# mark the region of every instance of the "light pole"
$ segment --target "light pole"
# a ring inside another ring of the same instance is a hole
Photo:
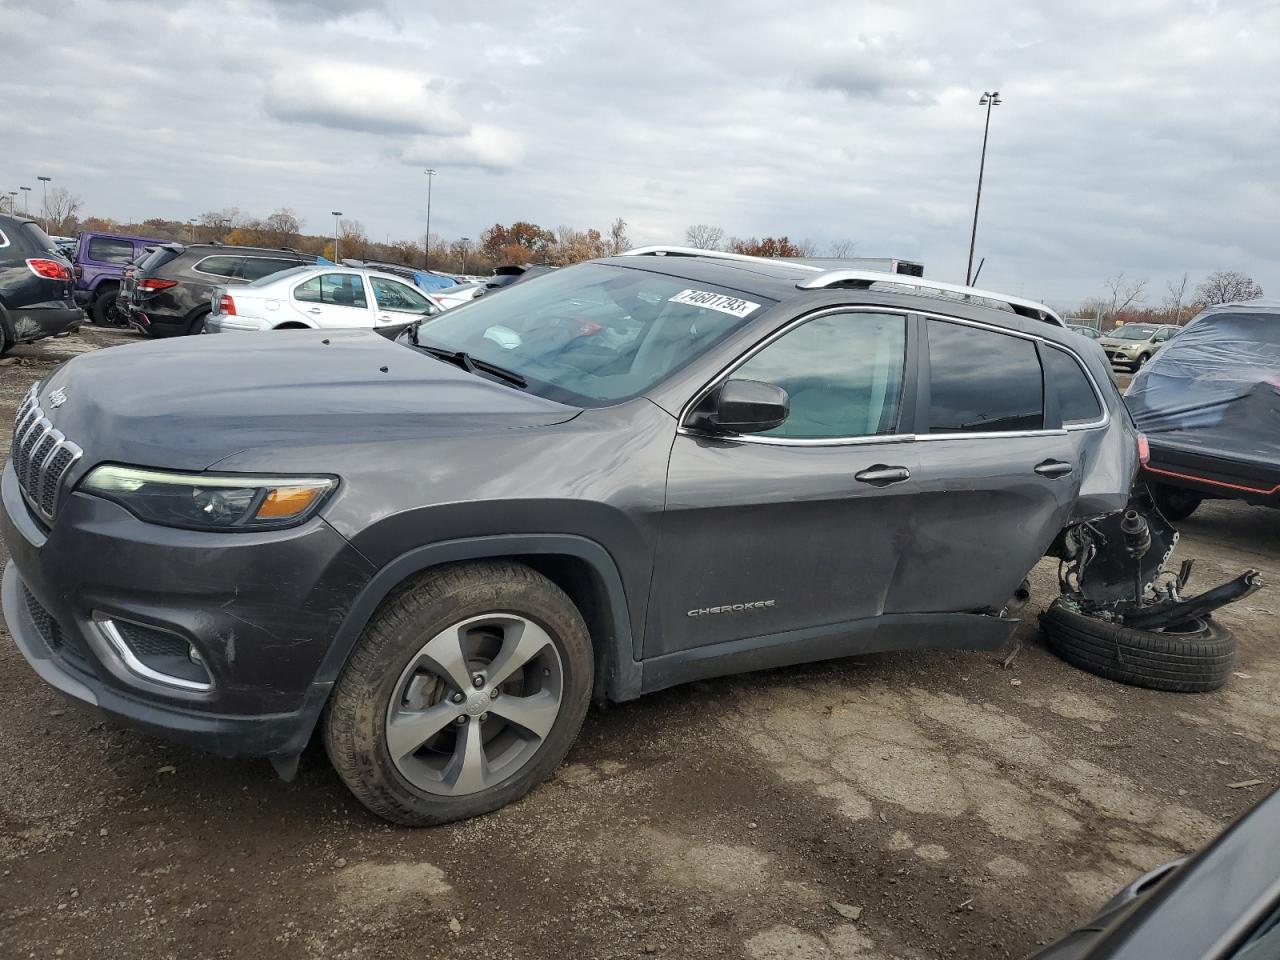
[[[428,196],[426,230],[426,235],[424,247],[424,270],[429,269],[429,254],[430,232],[432,187],[433,179],[437,172],[433,169],[429,168],[423,171],[428,177]]]
[[[992,107],[1003,103],[1000,98],[999,91],[983,92],[978,104],[986,107],[986,116],[980,165],[971,237],[966,273],[966,286],[970,285],[976,237],[976,231],[980,202],[991,111]]]
[[[24,215],[29,215],[29,196],[32,188],[29,186],[21,186],[19,190],[23,191],[24,207]]]
[[[467,275],[467,256],[469,249],[470,237],[461,237],[460,241],[462,249],[462,257],[463,275]]]
[[[16,198],[18,194],[18,191],[9,191],[7,195],[10,197],[10,213],[16,216]]]
[[[37,180],[42,182],[42,213],[45,224],[44,229],[47,234],[49,230],[49,225],[47,205],[47,184],[51,181],[51,177],[45,176],[38,176]]]
[[[198,222],[196,218],[189,218],[187,222],[189,226],[189,242],[194,243],[194,238],[195,226]]]
[[[341,211],[333,211],[330,213],[335,217],[334,240],[334,259],[335,263],[341,263],[339,256],[339,218],[343,215]]]

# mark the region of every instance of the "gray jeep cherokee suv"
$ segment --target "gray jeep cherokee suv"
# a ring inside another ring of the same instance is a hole
[[[515,800],[551,773],[568,751],[592,699],[622,701],[693,679],[876,650],[999,647],[1015,629],[1009,605],[1030,569],[1073,523],[1124,509],[1138,461],[1138,438],[1110,378],[1106,357],[1041,305],[904,278],[663,247],[563,269],[429,320],[392,343],[374,332],[289,332],[268,339],[231,336],[124,346],[74,358],[33,389],[19,411],[0,520],[13,560],[4,573],[3,613],[25,658],[50,685],[119,719],[222,754],[269,756],[286,778],[318,725],[338,773],[367,807],[394,822],[429,825],[478,814]]]

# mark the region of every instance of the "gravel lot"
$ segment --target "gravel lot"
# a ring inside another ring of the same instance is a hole
[[[1115,685],[1078,672],[1045,650],[1033,620],[1054,595],[1054,568],[1038,566],[1020,654],[1009,671],[989,655],[953,653],[872,656],[690,685],[589,715],[582,737],[556,778],[513,807],[468,823],[418,832],[377,823],[351,799],[314,746],[292,785],[278,782],[267,763],[217,760],[115,727],[66,702],[36,679],[0,626],[0,722],[7,761],[0,769],[0,957],[453,957],[457,958],[634,957],[860,958],[1019,957],[1062,932],[1139,873],[1197,847],[1262,796],[1280,775],[1280,658],[1275,647],[1276,586],[1221,613],[1240,639],[1239,671],[1225,690],[1208,696],[1163,694]],[[1184,524],[1178,555],[1199,557],[1195,581],[1202,587],[1253,566],[1280,582],[1280,512],[1210,503]],[[80,336],[18,349],[19,365],[0,366],[0,455],[20,393],[69,354],[133,338],[89,328]],[[1235,790],[1227,785],[1253,779],[1266,785]]]

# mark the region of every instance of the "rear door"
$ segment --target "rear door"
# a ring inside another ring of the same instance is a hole
[[[916,421],[917,470],[913,473],[912,503],[902,542],[901,566],[886,604],[886,613],[993,611],[1001,608],[1067,522],[1079,489],[1081,472],[1077,452],[1054,401],[1047,404],[1041,350],[1034,338],[967,321],[923,319],[925,350],[921,350]]]
[[[363,277],[353,273],[328,272],[319,274],[297,284],[292,289],[289,300],[290,307],[309,325],[324,328],[368,328],[374,325]]]
[[[916,467],[915,442],[899,428],[904,415],[910,423],[909,369],[913,324],[906,314],[851,307],[826,311],[797,321],[743,358],[727,377],[772,382],[788,391],[791,412],[780,428],[750,436],[711,437],[680,430],[671,450],[667,497],[644,642],[645,658],[719,643],[864,619],[880,613],[898,561],[900,532],[907,522]]]

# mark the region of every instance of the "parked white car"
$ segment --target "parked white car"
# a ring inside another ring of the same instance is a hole
[[[212,311],[204,325],[207,334],[288,329],[374,329],[391,338],[415,321],[441,313],[442,307],[426,294],[399,277],[371,270],[327,265],[309,265],[281,271],[245,285],[216,288],[211,297]]]
[[[431,299],[443,309],[449,309],[469,302],[477,296],[484,288],[484,282],[467,283],[439,289],[431,292]]]

